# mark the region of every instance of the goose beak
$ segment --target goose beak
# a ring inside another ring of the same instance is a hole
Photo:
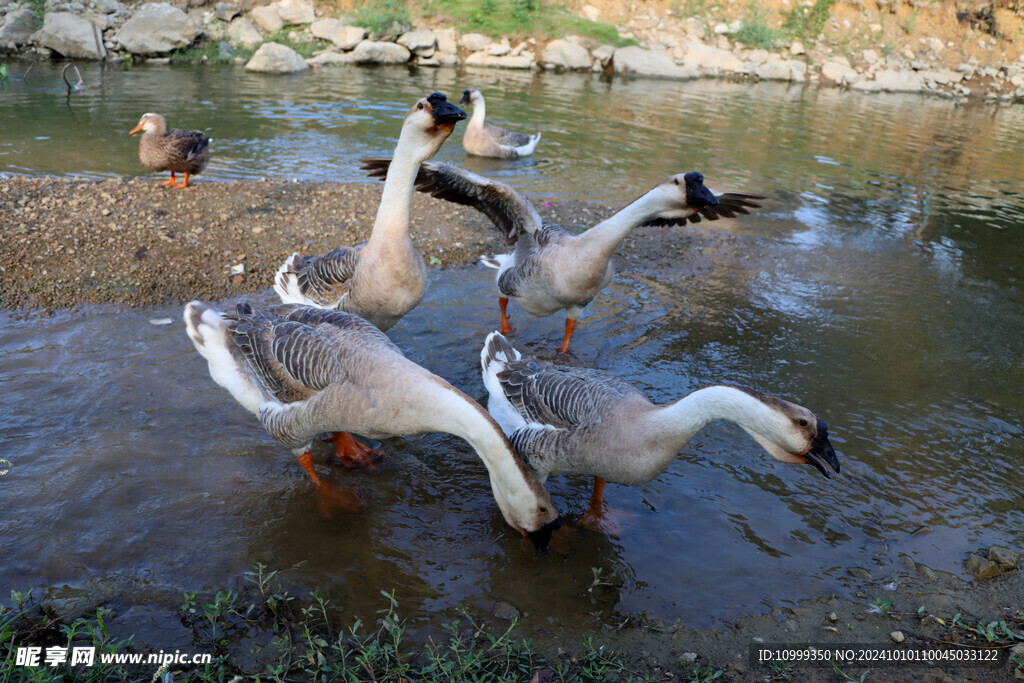
[[[704,178],[702,174],[698,172],[688,172],[684,177],[686,188],[686,198],[688,206],[698,209],[709,205],[714,206],[719,204],[718,200],[715,196],[703,183]]]
[[[470,104],[470,92],[468,89],[463,92],[462,98],[460,99],[459,106],[465,106]]]
[[[526,532],[526,536],[530,539],[536,549],[542,551],[547,549],[553,532],[561,527],[560,517],[546,524],[536,531],[530,532]]]
[[[840,473],[840,464],[834,449],[828,438],[828,424],[818,418],[817,425],[817,435],[813,441],[810,449],[804,456],[809,464],[815,467],[827,478],[831,478],[829,473],[825,466],[827,463],[836,473]]]
[[[141,123],[134,128],[130,131],[129,136],[133,136],[143,131],[143,127]]]
[[[436,124],[453,124],[468,117],[467,114],[462,110],[448,102],[444,93],[433,93],[427,98],[431,105],[434,120]]]

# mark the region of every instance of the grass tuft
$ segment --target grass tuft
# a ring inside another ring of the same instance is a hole
[[[574,34],[604,44],[609,44],[619,47],[636,44],[635,40],[620,36],[615,26],[602,22],[596,22],[574,15],[560,7],[550,6],[537,0],[427,0],[425,7],[429,12],[448,17],[462,32],[476,32],[495,37],[505,36],[514,37],[533,36],[545,39]]]

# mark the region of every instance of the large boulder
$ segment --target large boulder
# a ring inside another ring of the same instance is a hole
[[[275,3],[280,18],[285,24],[298,25],[310,24],[316,19],[313,4],[307,0],[280,0]]]
[[[200,25],[179,9],[166,2],[143,4],[117,32],[113,38],[132,54],[153,55],[168,52],[174,49],[190,45],[203,31]]]
[[[542,54],[542,59],[545,65],[550,67],[573,70],[589,70],[592,62],[589,51],[578,43],[559,39],[555,39],[548,43]]]
[[[330,50],[321,53],[305,61],[310,66],[337,65],[345,65],[354,64],[354,55],[352,51],[343,51],[341,52]]]
[[[437,41],[433,31],[428,29],[421,29],[404,33],[397,40],[398,44],[402,45],[409,49],[414,55],[422,57],[429,57],[433,55],[436,49]]]
[[[917,72],[909,70],[884,69],[876,73],[875,80],[880,90],[891,92],[921,92],[924,88],[924,80]]]
[[[14,10],[8,13],[5,20],[0,28],[0,49],[13,49],[28,42],[30,38],[36,29],[36,16],[31,9],[23,7]]]
[[[860,80],[861,76],[850,64],[847,58],[839,56],[831,58],[824,63],[821,68],[821,73],[822,77],[838,85],[843,85],[848,86]]]
[[[663,51],[643,49],[637,46],[627,46],[616,50],[614,54],[614,67],[616,73],[634,74],[642,76],[679,79],[689,79],[697,76],[697,69],[680,67]]]
[[[523,54],[517,55],[505,55],[495,56],[482,51],[470,54],[465,61],[465,66],[475,66],[492,67],[514,69],[530,69],[535,65],[532,56]]]
[[[32,40],[66,57],[93,60],[103,60],[106,54],[101,31],[96,25],[84,18],[70,13],[60,12],[53,12],[45,15],[43,28],[33,34]]]
[[[282,30],[284,23],[279,14],[276,5],[254,7],[249,13],[248,17],[257,29],[268,35],[272,35]]]
[[[295,73],[307,70],[309,67],[301,56],[291,48],[277,43],[269,42],[261,46],[245,66],[246,70],[267,73],[277,73],[282,74]]]
[[[745,73],[747,69],[744,62],[729,50],[722,49],[701,43],[695,42],[687,46],[684,63],[695,66],[703,73],[711,75]]]
[[[778,80],[798,83],[806,81],[807,66],[805,62],[797,60],[785,60],[774,56],[767,61],[756,66],[755,75],[759,78],[765,80]]]
[[[250,21],[244,17],[236,17],[229,25],[226,33],[227,41],[230,45],[242,47],[253,47],[259,44],[263,39],[262,35]]]
[[[315,21],[310,27],[311,34],[315,37],[331,41],[334,45],[343,50],[352,50],[368,35],[365,28],[349,25],[337,19],[329,18]]]
[[[486,50],[490,42],[486,36],[476,33],[469,33],[461,36],[458,42],[461,47],[471,52],[474,52]]]
[[[389,42],[364,40],[357,45],[353,53],[354,62],[361,64],[403,64],[409,61],[412,53],[404,46]]]

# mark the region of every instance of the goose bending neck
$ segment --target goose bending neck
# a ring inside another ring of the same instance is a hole
[[[458,389],[449,385],[431,393],[430,400],[433,407],[430,414],[428,431],[445,432],[460,437],[469,443],[482,459],[490,475],[493,484],[517,497],[530,488],[529,478],[532,474],[510,444],[498,425],[482,407]]]
[[[589,229],[584,234],[591,243],[605,251],[610,255],[633,229],[649,217],[664,209],[664,202],[659,188],[654,188],[622,209],[612,216]]]
[[[668,459],[672,458],[706,425],[713,420],[722,419],[733,422],[749,432],[771,422],[772,417],[770,408],[752,395],[740,389],[731,386],[717,385],[694,391],[673,402],[655,407],[649,417],[649,429],[655,439],[667,444],[669,452]]]

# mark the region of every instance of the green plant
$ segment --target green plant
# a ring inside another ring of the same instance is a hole
[[[709,683],[719,678],[724,675],[724,671],[716,668],[710,663],[705,667],[697,667],[689,672],[687,680],[692,683]]]
[[[887,598],[876,597],[875,602],[869,605],[869,612],[876,613],[883,613],[887,615],[891,614],[893,604],[891,599]]]
[[[563,8],[544,4],[536,0],[428,0],[425,7],[430,12],[448,17],[461,30],[481,33],[492,36],[507,36],[512,37],[530,35],[542,38],[561,37],[571,33],[600,42],[620,46],[636,44],[635,40],[621,37],[616,28],[610,24],[592,21],[573,15]]]
[[[406,30],[411,24],[409,11],[405,0],[371,0],[361,4],[356,10],[352,18],[355,24],[365,28],[372,33],[384,33],[392,31],[396,23],[402,30]]]
[[[733,34],[733,39],[751,48],[771,49],[779,39],[779,32],[769,26],[767,19],[770,12],[755,0],[749,3],[739,31]]]
[[[812,6],[798,5],[792,10],[784,14],[785,18],[783,26],[783,30],[789,35],[795,38],[808,39],[814,39],[822,32],[825,22],[829,19],[831,7],[837,0],[815,0]]]
[[[916,7],[913,7],[910,15],[904,20],[900,24],[901,29],[908,35],[913,33],[917,23],[918,16]]]

